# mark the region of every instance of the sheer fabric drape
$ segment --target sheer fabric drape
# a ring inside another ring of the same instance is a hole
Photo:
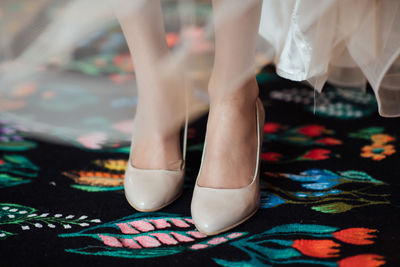
[[[186,115],[193,120],[207,111],[208,97],[207,88],[211,72],[215,63],[215,31],[225,24],[239,18],[243,13],[257,5],[259,0],[239,1],[221,0],[221,7],[215,13],[210,0],[104,0],[35,1],[1,1],[0,45],[0,109],[3,117],[13,121],[31,131],[66,140],[75,140],[98,133],[100,128],[105,140],[129,140],[133,123],[123,123],[132,120],[135,114],[139,81],[134,79],[121,85],[103,81],[101,77],[90,77],[66,74],[63,67],[76,58],[75,51],[104,29],[124,20],[132,21],[123,31],[137,30],[139,14],[146,14],[147,1],[160,2],[161,14],[148,14],[162,20],[168,46],[167,52],[157,56],[144,72],[153,77],[154,83],[142,85],[143,91],[148,90],[150,96],[156,84],[163,84],[163,91],[143,102],[145,106],[160,106],[158,101],[168,101],[174,106],[173,111],[151,109],[141,117],[147,124],[156,124],[159,131],[174,131],[182,125]],[[221,89],[228,93],[238,87],[263,64],[274,63],[279,76],[298,81],[307,80],[320,93],[325,82],[329,81],[340,87],[363,89],[368,80],[374,90],[381,116],[400,116],[400,110],[400,2],[393,0],[325,0],[289,0],[285,1],[263,0],[257,49],[252,59],[237,58],[240,67]],[[63,95],[69,95],[64,100],[74,104],[76,108],[48,108],[55,106],[57,93],[61,104]],[[112,109],[116,102],[109,99],[133,99],[126,109]],[[107,118],[111,126],[106,128],[95,122],[100,117]],[[22,82],[34,82],[36,86],[35,92],[28,88],[19,86]],[[147,48],[130,46],[129,53],[142,53]],[[153,112],[159,112],[165,115],[164,120],[152,120]],[[91,113],[91,119],[79,124],[80,117]],[[146,136],[147,127],[139,127],[137,134]],[[20,2],[26,9],[14,10],[16,2]],[[49,88],[53,88],[53,98],[49,97]],[[114,120],[122,123],[117,125],[110,123]],[[50,81],[51,85],[40,87]],[[133,72],[137,68],[133,61]],[[61,82],[63,86],[55,85]]]

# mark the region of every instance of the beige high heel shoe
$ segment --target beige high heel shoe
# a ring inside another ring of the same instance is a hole
[[[251,183],[244,187],[235,189],[223,189],[211,188],[199,186],[197,182],[202,168],[206,147],[205,141],[200,168],[196,181],[191,204],[191,212],[192,218],[197,229],[204,234],[209,235],[215,235],[233,228],[247,220],[258,210],[260,202],[260,181],[259,183],[260,169],[259,165],[263,136],[263,128],[265,117],[265,112],[261,100],[257,97],[256,106],[257,134],[258,145],[257,152],[257,161],[254,175]]]
[[[130,205],[135,209],[142,212],[149,212],[161,209],[175,201],[183,193],[183,187],[185,171],[186,146],[187,142],[188,120],[187,109],[186,111],[183,141],[182,162],[179,170],[149,169],[140,169],[133,166],[131,162],[131,155],[130,155],[125,173],[124,184],[125,197]],[[131,142],[130,151],[132,151],[133,142]]]

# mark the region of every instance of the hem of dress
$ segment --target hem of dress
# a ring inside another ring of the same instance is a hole
[[[282,70],[284,69],[278,68],[277,67],[276,72],[277,74],[282,77],[290,80],[297,81],[302,81],[306,80],[305,77],[307,75],[301,74],[303,73],[297,74],[289,73],[289,72]]]
[[[378,80],[377,86],[377,90],[375,91],[374,89],[375,96],[377,100],[378,108],[378,112],[380,116],[388,118],[399,117],[400,117],[400,107],[398,112],[397,113],[395,112],[391,114],[385,114],[382,110],[384,105],[380,96],[381,84],[385,76],[385,75],[398,57],[400,57],[400,46],[393,54],[388,61],[390,63],[385,66],[383,71]],[[399,93],[400,95],[400,91],[398,91]]]

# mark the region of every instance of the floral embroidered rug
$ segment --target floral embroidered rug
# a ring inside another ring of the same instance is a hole
[[[321,95],[317,94],[315,107],[313,90],[302,83],[296,83],[277,77],[271,67],[266,67],[257,76],[266,113],[261,164],[262,197],[260,210],[248,221],[226,233],[207,238],[196,230],[190,216],[190,204],[194,183],[200,163],[207,117],[203,117],[191,124],[189,131],[184,194],[171,205],[158,212],[140,213],[131,208],[125,199],[123,191],[123,178],[129,151],[129,143],[100,143],[104,135],[88,135],[68,144],[63,145],[36,138],[3,119],[0,124],[0,266],[282,266],[400,266],[400,177],[400,137],[399,118],[383,118],[378,115],[375,97],[369,89],[366,93],[345,88],[335,88],[327,83]],[[69,65],[62,68],[65,73],[105,79],[116,86],[131,86],[133,76],[129,53],[120,30],[115,27],[88,39]],[[30,83],[18,88],[13,101],[2,100],[5,107],[18,109],[22,99],[35,93],[42,95],[35,108],[43,108],[43,116],[49,112],[78,112],[77,124],[82,128],[95,124],[102,129],[115,129],[119,125],[125,125],[125,119],[115,125],[106,112],[95,117],[85,117],[85,111],[100,103],[86,97],[89,91],[82,87],[71,90],[71,83],[57,79],[40,91],[40,86]],[[135,100],[121,97],[109,101],[109,107],[125,115],[130,114],[121,108],[135,106]],[[65,129],[55,126],[50,135],[63,135]],[[169,33],[170,41],[176,40],[176,35]],[[72,104],[68,99],[78,99]]]
[[[278,78],[269,66],[257,75],[266,112],[262,155],[262,205],[259,211],[248,221],[226,233],[208,238],[196,230],[190,216],[190,203],[194,181],[199,167],[205,131],[206,116],[190,124],[188,143],[187,168],[184,194],[171,205],[158,212],[142,213],[134,211],[126,201],[123,192],[123,176],[128,156],[129,143],[113,149],[90,149],[52,143],[35,139],[4,122],[0,126],[0,249],[2,266],[213,266],[395,266],[400,264],[399,198],[400,194],[399,118],[383,118],[378,115],[375,99],[371,92],[364,93],[326,85],[322,94],[316,97],[317,104],[314,115],[313,90],[304,85]]]

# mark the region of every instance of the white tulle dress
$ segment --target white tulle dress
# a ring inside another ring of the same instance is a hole
[[[387,117],[400,116],[400,0],[326,0],[322,1],[308,0],[287,0],[283,1],[263,0],[262,14],[259,33],[266,42],[264,49],[265,54],[270,61],[275,63],[277,74],[285,78],[297,81],[308,80],[320,93],[324,84],[327,80],[340,86],[363,88],[367,80],[374,90],[378,105],[379,115]]]

